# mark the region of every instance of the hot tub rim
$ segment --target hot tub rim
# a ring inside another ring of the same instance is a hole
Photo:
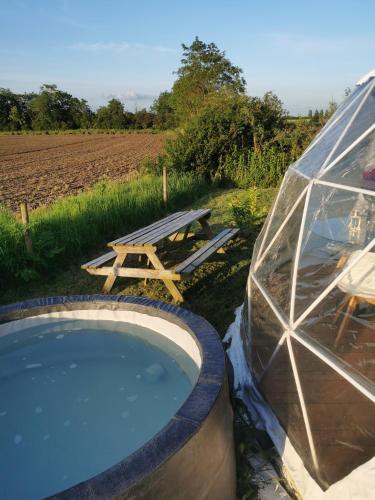
[[[220,394],[226,376],[225,355],[220,338],[213,326],[202,317],[178,306],[143,297],[107,295],[95,294],[97,295],[84,295],[62,296],[32,299],[0,307],[0,324],[37,315],[42,313],[86,309],[108,309],[109,305],[115,309],[132,310],[153,316],[158,316],[185,329],[194,339],[199,349],[202,361],[198,379],[191,392],[180,408],[164,427],[140,448],[124,459],[89,479],[85,480],[55,494],[48,498],[92,498],[93,492],[98,491],[102,495],[115,496],[143,481],[148,476],[154,472],[183,447],[186,442],[199,430],[209,414]]]

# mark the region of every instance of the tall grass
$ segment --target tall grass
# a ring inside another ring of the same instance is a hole
[[[257,187],[262,188],[276,187],[281,181],[288,166],[291,162],[290,156],[285,153],[276,150],[272,148],[268,148],[263,151],[256,152],[252,150],[242,151],[235,147],[231,152],[227,153],[220,161],[219,167],[215,176],[216,180],[229,182],[235,186],[241,188]]]
[[[30,232],[33,243],[33,256],[27,255],[23,236],[24,228],[18,219],[6,209],[0,207],[0,288],[9,285],[14,281],[29,280],[53,272],[70,263],[79,263],[82,258],[102,249],[105,243],[114,238],[150,223],[165,215],[166,211],[162,199],[162,179],[156,176],[146,176],[126,183],[100,183],[90,190],[76,196],[70,196],[56,201],[52,206],[39,208],[30,213]],[[170,212],[187,206],[206,193],[208,189],[207,183],[201,177],[190,175],[170,175],[168,183],[169,188],[168,211]]]

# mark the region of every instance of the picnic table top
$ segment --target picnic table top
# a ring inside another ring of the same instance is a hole
[[[108,243],[109,248],[123,245],[130,246],[136,245],[139,246],[153,245],[161,241],[196,221],[202,219],[207,219],[211,214],[211,209],[207,208],[208,209],[202,209],[176,212],[154,223]]]

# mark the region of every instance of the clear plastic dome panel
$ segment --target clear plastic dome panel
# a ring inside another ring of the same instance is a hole
[[[279,230],[281,225],[290,214],[290,212],[294,204],[298,203],[301,196],[301,192],[308,186],[308,180],[295,171],[290,169],[285,176],[284,180],[274,203],[267,217],[260,234],[254,246],[252,261],[253,269],[257,259],[260,258],[272,241]]]
[[[262,392],[265,396],[273,411],[277,416],[283,428],[288,435],[296,449],[303,459],[306,466],[316,477],[316,472],[310,450],[310,446],[304,422],[302,410],[287,345],[283,344],[278,351],[259,385]]]
[[[283,312],[287,316],[289,316],[292,284],[292,277],[294,258],[300,229],[305,198],[303,197],[288,215],[283,224],[276,233],[273,241],[270,246],[266,248],[264,252],[255,265],[255,276],[262,287],[266,289],[267,293]]]
[[[252,342],[251,351],[253,354],[250,364],[257,377],[261,377],[269,362],[271,357],[275,350],[284,332],[284,330],[280,322],[262,294],[253,281],[251,285],[252,301],[252,311],[251,320]]]
[[[358,391],[347,381],[315,355],[295,341],[292,341],[293,350],[297,366],[301,367],[299,374],[313,441],[319,466],[318,476],[320,484],[325,488],[341,479],[359,466],[371,459],[374,453],[374,445],[375,433],[374,429],[375,415],[375,404]]]
[[[356,192],[348,191],[321,185],[313,185],[311,192],[303,234],[297,274],[294,320],[298,319],[304,312],[332,283],[344,267],[348,258],[353,252],[364,249],[372,240],[375,236],[368,223],[368,214],[371,206],[374,211],[373,215],[375,219],[375,198]],[[338,281],[337,287],[340,288],[342,282]],[[370,259],[364,255],[361,259]],[[360,263],[355,266],[359,269]]]
[[[360,101],[360,105],[357,110],[353,115],[352,122],[339,142],[335,151],[330,160],[331,162],[340,155],[366,132],[374,124],[375,108],[375,82],[370,82],[369,87],[363,98]]]
[[[294,163],[293,168],[310,177],[318,174],[329,158],[339,140],[359,106],[361,102],[361,98],[359,97],[348,107],[341,113],[336,112],[334,116],[336,117],[331,124],[326,125],[322,131],[319,137],[311,148],[308,148],[301,158]]]
[[[324,135],[325,131],[332,126],[345,111],[351,108],[354,103],[363,95],[363,90],[365,85],[361,85],[356,87],[353,92],[351,92],[347,98],[339,105],[336,111],[329,119],[325,125],[322,129],[316,136],[306,150],[305,153],[315,145],[320,139],[322,135]]]
[[[321,176],[321,180],[374,191],[375,196],[375,129],[363,139],[350,151],[340,160],[335,164]],[[375,117],[375,108],[374,115]]]

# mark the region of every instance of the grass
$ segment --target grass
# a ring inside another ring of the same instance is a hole
[[[60,199],[51,206],[39,208],[30,213],[30,233],[33,243],[33,256],[27,255],[23,237],[24,228],[19,220],[4,208],[0,209],[0,289],[9,286],[9,281],[29,281],[41,276],[50,275],[72,263],[76,264],[119,234],[126,233],[160,218],[166,214],[162,198],[162,179],[158,176],[146,176],[124,183],[116,183],[104,182],[81,194]],[[189,175],[169,175],[169,212],[186,207],[201,197],[208,189],[207,183],[200,177]]]
[[[182,306],[204,317],[215,326],[221,338],[234,318],[234,309],[243,302],[253,245],[261,224],[254,225],[252,218],[247,228],[241,211],[241,222],[242,228],[239,237],[226,246],[226,254],[215,254],[199,268],[192,278],[178,285],[186,300]],[[99,293],[104,277],[92,276],[81,270],[77,258],[73,264],[55,271],[53,275],[40,277],[32,282],[7,288],[0,297],[0,303],[5,304],[30,298],[63,295]],[[260,451],[259,439],[266,439],[259,435],[259,431],[244,421],[242,410],[236,407],[241,404],[236,400],[235,407],[235,433],[237,464],[237,498],[242,500],[258,498],[258,484],[254,482],[257,472],[251,465],[248,459],[249,454]],[[215,189],[206,187],[207,194],[203,195],[200,189],[193,197],[202,195],[188,204],[186,208],[212,208],[210,223],[215,233],[224,227],[238,225],[237,214],[233,207],[246,206],[252,199],[251,190],[235,189]],[[141,280],[125,279],[119,278],[112,293],[146,296],[169,302],[171,297],[162,283],[156,280],[148,281],[146,288]],[[161,254],[163,263],[170,264],[179,262],[204,242],[192,238],[183,245],[168,243]],[[257,190],[258,204],[256,208],[261,213],[267,211],[275,194],[276,189]],[[106,251],[105,244],[106,238],[101,238],[102,242],[97,244],[86,255],[87,259],[96,257],[101,251]],[[148,222],[149,212],[145,209],[143,218],[126,222],[121,216],[122,224],[134,227],[144,225],[141,221]],[[119,230],[114,236],[111,228],[111,237],[121,235],[123,231]],[[95,234],[94,222],[89,226]],[[176,207],[176,203],[171,205],[170,212]],[[145,180],[143,186],[148,186],[149,181]],[[264,450],[268,453],[268,448],[262,445]],[[164,208],[159,207],[161,216]],[[183,201],[188,203],[188,197]]]

